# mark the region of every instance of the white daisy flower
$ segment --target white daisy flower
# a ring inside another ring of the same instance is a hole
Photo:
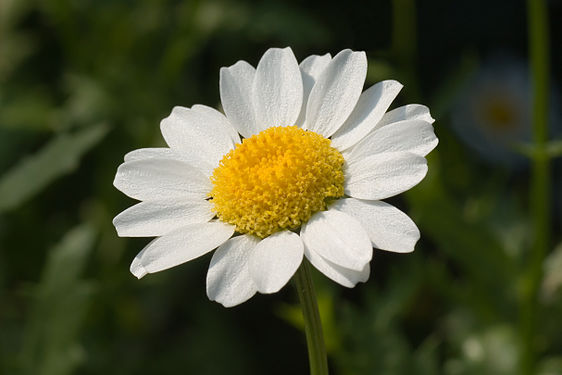
[[[427,107],[415,104],[386,111],[403,86],[392,80],[377,83],[362,93],[367,67],[366,53],[344,50],[336,55],[310,56],[299,64],[290,48],[271,48],[263,55],[256,69],[243,60],[220,71],[220,95],[225,114],[203,105],[196,105],[191,108],[177,107],[161,123],[161,131],[169,148],[147,148],[129,152],[117,170],[114,185],[126,195],[142,201],[119,214],[113,221],[119,235],[127,237],[156,237],[133,260],[130,270],[138,278],[179,265],[216,249],[207,274],[207,293],[209,298],[228,307],[245,302],[256,293],[276,293],[289,281],[305,257],[320,271],[339,284],[350,288],[368,279],[373,248],[396,252],[411,252],[421,233],[406,214],[381,200],[408,190],[423,179],[427,171],[426,155],[439,143],[432,128],[433,120]]]
[[[466,86],[456,99],[453,106],[451,119],[453,128],[461,140],[487,161],[513,167],[524,165],[527,161],[526,157],[516,152],[514,146],[518,144],[530,143],[532,137],[531,104],[531,84],[528,68],[523,61],[502,58],[488,62],[475,72]]]
[[[517,151],[516,146],[532,143],[532,84],[527,63],[521,60],[505,57],[495,57],[485,63],[474,73],[464,89],[458,96],[453,104],[451,122],[453,129],[464,143],[479,154],[486,161],[512,168],[522,167],[528,164],[529,159]],[[562,130],[559,111],[555,111],[555,104],[559,97],[558,91],[554,88],[550,91],[551,102],[549,116],[549,134],[551,138],[559,138]]]

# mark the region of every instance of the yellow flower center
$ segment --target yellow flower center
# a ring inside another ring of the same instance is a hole
[[[484,103],[482,110],[485,119],[490,123],[492,130],[503,131],[512,130],[517,123],[517,109],[509,99],[500,97],[494,97]]]
[[[344,193],[343,155],[331,146],[331,141],[316,133],[303,130],[295,126],[289,127],[273,127],[244,140],[234,149],[225,155],[211,177],[213,188],[210,195],[214,211],[220,220],[235,225],[238,232],[251,234],[264,238],[280,230],[297,228],[308,220],[314,212],[325,210],[328,200],[342,197]]]

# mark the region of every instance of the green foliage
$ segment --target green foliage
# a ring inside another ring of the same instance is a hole
[[[41,191],[57,178],[73,171],[78,167],[81,156],[97,144],[107,132],[107,127],[103,125],[97,125],[88,128],[82,129],[73,134],[64,133],[57,136],[35,154],[25,158],[0,177],[0,212],[15,208]]]
[[[44,375],[60,375],[71,374],[84,357],[83,349],[78,340],[78,335],[86,313],[94,295],[94,283],[83,279],[83,272],[94,245],[95,237],[95,230],[87,225],[81,225],[70,230],[56,247],[50,250],[39,283],[33,287],[31,306],[28,315],[27,322],[22,341],[22,347],[19,359],[22,373]]]
[[[344,48],[368,51],[368,85],[383,79],[399,79],[405,86],[395,105],[417,102],[430,106],[440,143],[429,159],[429,174],[419,186],[390,202],[411,215],[423,234],[414,254],[401,255],[375,251],[370,280],[350,291],[315,273],[332,374],[507,375],[518,371],[521,335],[517,327],[531,239],[528,200],[528,165],[513,169],[490,164],[460,142],[450,125],[454,102],[497,46],[513,46],[517,55],[525,56],[527,43],[523,31],[523,5],[509,0],[448,5],[448,17],[442,17],[444,3],[405,0],[364,2],[208,0],[74,1],[2,0],[0,8],[0,374],[68,375],[73,374],[272,374],[305,373],[307,368],[302,319],[291,287],[273,296],[258,296],[238,308],[225,309],[205,297],[205,276],[209,256],[139,281],[128,273],[129,263],[149,239],[118,239],[110,219],[133,203],[111,186],[115,172],[127,151],[164,144],[157,124],[177,105],[204,104],[218,108],[219,69],[242,59],[254,64],[267,47],[291,45],[299,59],[311,54],[335,53]],[[559,245],[546,259],[538,301],[537,348],[538,375],[562,375],[562,308],[561,249]],[[561,241],[560,212],[554,211],[553,240]],[[559,157],[562,148],[559,139],[547,144],[547,154]],[[525,144],[518,149],[530,157],[538,151]],[[560,194],[553,189],[555,203],[561,204]],[[553,36],[552,45],[559,45],[560,36]]]

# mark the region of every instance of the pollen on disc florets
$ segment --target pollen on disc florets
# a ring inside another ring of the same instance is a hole
[[[288,127],[273,127],[246,139],[234,149],[225,155],[211,177],[213,188],[210,195],[214,211],[220,220],[235,225],[238,232],[252,234],[262,238],[280,230],[297,228],[308,220],[314,212],[326,209],[327,200],[342,197],[344,193],[343,157],[340,152],[331,146],[331,141],[316,133],[293,126]]]

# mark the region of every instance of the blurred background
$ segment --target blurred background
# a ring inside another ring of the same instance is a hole
[[[158,123],[177,105],[219,105],[218,70],[243,58],[255,66],[266,48],[291,46],[299,60],[311,54],[336,53],[342,49],[366,50],[369,60],[368,85],[390,77],[406,85],[394,106],[418,102],[430,106],[440,144],[429,156],[429,175],[416,188],[389,201],[411,215],[423,234],[413,254],[403,255],[375,251],[370,281],[348,290],[315,273],[332,374],[418,374],[422,375],[517,374],[525,363],[532,363],[527,373],[562,375],[562,170],[559,159],[551,163],[550,195],[531,198],[532,163],[528,159],[531,137],[532,100],[526,2],[519,0],[453,2],[448,0],[305,1],[163,0],[0,0],[0,374],[306,374],[308,369],[305,339],[296,295],[290,284],[276,295],[258,295],[237,308],[227,309],[205,297],[205,276],[210,254],[178,267],[137,280],[128,271],[131,260],[149,240],[118,238],[110,220],[134,202],[112,187],[113,176],[125,153],[137,148],[163,145]],[[549,136],[556,140],[562,134],[560,87],[562,76],[562,0],[547,1],[551,52]],[[534,255],[532,214],[538,201],[551,209],[544,224],[546,257]]]

